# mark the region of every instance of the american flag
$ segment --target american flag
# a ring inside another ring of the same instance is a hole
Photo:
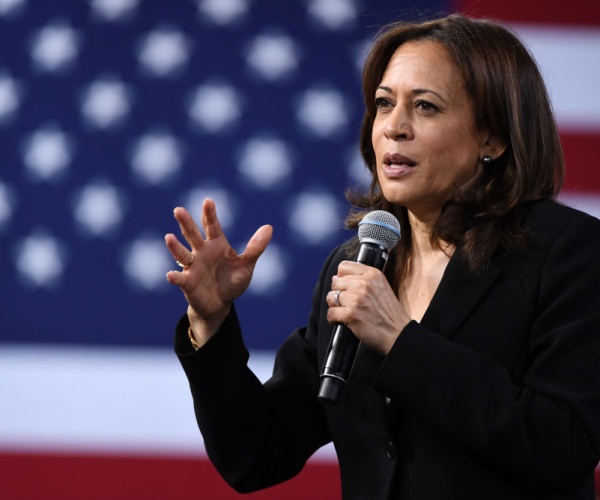
[[[273,352],[292,329],[306,322],[312,290],[323,260],[333,246],[351,236],[342,229],[345,187],[366,181],[356,146],[363,107],[359,75],[368,43],[380,25],[394,19],[458,12],[499,19],[515,29],[531,48],[545,75],[559,124],[569,172],[561,199],[600,218],[600,3],[595,1],[437,0],[0,0],[0,356],[0,498],[237,498],[207,463],[186,383],[171,346],[175,322],[186,309],[182,295],[165,281],[165,272],[177,267],[164,247],[164,233],[178,231],[171,209],[182,204],[197,216],[204,197],[214,197],[225,232],[234,246],[241,247],[260,224],[273,224],[276,236],[259,263],[251,288],[237,304],[255,371],[264,380],[271,370]],[[320,450],[296,480],[250,498],[312,498],[340,496],[333,449]]]

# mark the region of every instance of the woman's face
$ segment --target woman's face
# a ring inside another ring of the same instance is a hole
[[[476,129],[472,100],[466,92],[462,76],[443,46],[433,41],[406,42],[398,48],[391,58],[375,94],[377,113],[373,124],[372,141],[377,164],[377,174],[383,195],[389,202],[403,206],[420,218],[436,218],[445,202],[451,197],[455,185],[460,185],[473,174],[484,149],[485,135]]]

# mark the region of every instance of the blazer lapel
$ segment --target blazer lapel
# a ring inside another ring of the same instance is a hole
[[[449,262],[442,279],[426,312],[420,323],[447,338],[451,338],[474,307],[496,279],[501,271],[495,264],[491,263],[485,270],[471,274],[456,254]],[[372,383],[383,360],[383,356],[361,344],[358,350],[354,366],[349,379],[348,384],[362,391],[367,387],[372,387]],[[384,398],[379,394],[370,390],[361,396],[370,399],[369,407],[376,412],[385,412],[386,406]],[[393,415],[397,414],[392,410]]]
[[[484,294],[500,274],[500,269],[491,261],[485,269],[470,273],[456,252],[448,264],[441,281],[427,310],[420,324],[450,339],[458,329],[464,320],[477,304]]]

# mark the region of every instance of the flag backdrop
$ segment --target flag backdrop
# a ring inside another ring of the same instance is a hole
[[[500,19],[518,31],[530,47],[547,77],[569,169],[562,200],[600,216],[600,94],[600,4],[594,0],[557,1],[383,0],[0,0],[0,499],[141,498],[238,498],[209,465],[195,421],[185,378],[171,347],[174,325],[185,309],[184,297],[163,278],[175,265],[164,247],[163,235],[177,230],[171,209],[182,204],[196,216],[206,195],[215,198],[221,222],[233,245],[240,247],[260,224],[271,223],[275,230],[274,240],[259,263],[251,289],[237,304],[254,369],[262,380],[269,376],[274,351],[291,330],[306,321],[311,291],[325,256],[334,245],[351,236],[342,230],[345,187],[365,181],[356,147],[362,110],[360,70],[366,48],[377,27],[388,20],[457,11]],[[317,453],[297,479],[248,498],[334,498],[340,495],[338,471],[331,446]]]

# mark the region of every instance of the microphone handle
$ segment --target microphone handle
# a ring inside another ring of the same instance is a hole
[[[340,390],[346,383],[353,366],[360,343],[350,329],[340,323],[334,327],[327,354],[321,375],[321,382],[317,398],[321,403],[330,404],[335,404],[339,396]]]
[[[350,329],[341,324],[336,324],[333,331],[324,364],[321,373],[321,381],[317,399],[323,404],[336,404],[338,399],[341,388],[346,384],[352,369],[360,343]],[[388,254],[388,249],[374,241],[367,241],[360,244],[354,260],[378,269],[383,270],[387,262]]]

